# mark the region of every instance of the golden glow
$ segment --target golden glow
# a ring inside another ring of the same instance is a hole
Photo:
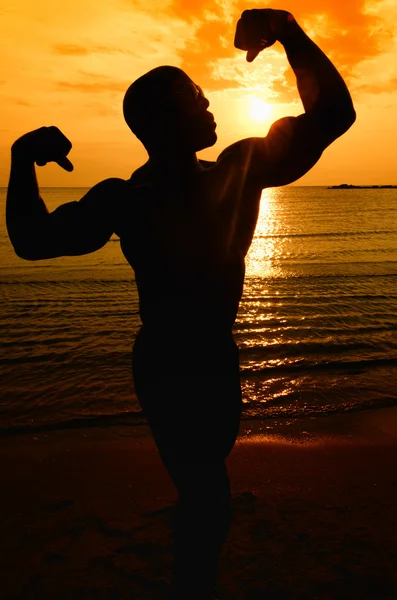
[[[250,117],[256,121],[264,121],[270,118],[272,111],[270,105],[263,100],[258,98],[252,98],[250,102]]]
[[[278,229],[278,220],[276,219],[277,199],[278,192],[277,188],[268,188],[262,192],[260,210],[255,235],[246,259],[246,272],[247,276],[256,277],[268,277],[272,275],[273,271],[273,259],[277,251],[277,244],[280,238],[270,237],[275,234]]]
[[[61,5],[43,0],[19,0],[1,3],[2,34],[0,40],[0,187],[8,184],[10,146],[19,135],[45,125],[57,125],[74,144],[70,157],[76,168],[71,174],[52,164],[38,170],[40,186],[89,186],[107,177],[129,178],[131,172],[147,160],[146,152],[125,124],[122,113],[123,94],[131,82],[152,68],[164,64],[179,66],[202,87],[209,100],[217,123],[218,143],[200,153],[200,158],[213,161],[229,145],[245,137],[265,136],[272,122],[285,116],[295,116],[303,112],[294,76],[282,46],[278,43],[263,52],[250,65],[233,44],[235,25],[246,4],[239,2],[183,0],[124,1],[69,0]],[[395,0],[366,0],[362,2],[348,2],[340,0],[293,0],[288,7],[304,29],[339,68],[353,96],[358,120],[349,131],[328,148],[316,165],[297,184],[302,185],[329,185],[341,183],[372,184],[397,183],[394,157],[397,140],[395,109],[397,102],[397,4]]]

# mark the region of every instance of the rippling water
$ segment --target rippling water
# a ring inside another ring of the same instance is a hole
[[[255,236],[247,261],[246,283],[235,329],[236,340],[240,348],[244,402],[244,418],[310,415],[386,406],[397,401],[395,383],[397,376],[397,189],[329,190],[322,187],[284,187],[265,191],[262,196],[260,216]],[[2,221],[0,230],[1,326],[2,331],[0,428],[59,426],[71,421],[75,424],[142,422],[131,375],[131,348],[139,326],[138,301],[133,272],[124,260],[116,236],[100,251],[87,256],[62,258],[32,263],[17,258],[13,253]],[[67,201],[80,199],[85,189],[47,188],[41,191],[50,210]],[[5,189],[0,194],[4,202]]]

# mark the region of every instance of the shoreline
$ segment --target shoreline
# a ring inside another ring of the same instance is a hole
[[[241,423],[239,435],[246,441],[254,440],[259,441],[273,438],[292,443],[320,442],[325,440],[331,443],[363,442],[368,443],[397,443],[397,406],[382,408],[375,408],[321,416],[306,416],[298,418],[253,420],[245,421]]]
[[[394,439],[397,443],[397,405],[380,408],[373,408],[353,410],[342,413],[319,415],[307,415],[299,417],[274,417],[240,420],[239,437],[247,441],[252,438],[267,440],[271,438],[288,441],[303,443],[320,438],[347,440],[359,437],[370,439],[379,437],[383,442],[387,438]],[[143,415],[141,423],[136,423],[121,424],[122,419],[119,414],[114,418],[117,423],[111,424],[112,415],[103,417],[94,418],[84,426],[84,420],[76,419],[69,423],[62,423],[52,427],[40,426],[13,431],[11,428],[3,428],[0,432],[0,448],[3,441],[16,439],[51,439],[55,436],[62,435],[78,436],[78,432],[83,432],[84,437],[109,439],[121,437],[140,438],[152,435]]]

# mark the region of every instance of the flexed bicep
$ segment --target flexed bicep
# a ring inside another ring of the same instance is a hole
[[[80,200],[63,204],[51,213],[37,234],[37,239],[34,245],[36,249],[35,254],[32,258],[34,260],[64,256],[72,256],[88,254],[102,248],[109,240],[114,231],[114,204],[122,191],[124,180],[112,178],[99,183],[88,191]]]
[[[317,162],[325,149],[333,140],[327,138],[327,133],[320,123],[306,113],[297,117],[285,117],[275,122],[271,127],[268,134],[265,138],[252,138],[253,149],[251,153],[250,176],[262,188],[281,186],[292,183],[307,173]]]
[[[48,223],[45,237],[47,258],[51,257],[62,256],[84,255],[102,248],[110,238],[113,232],[111,225],[92,211],[88,206],[80,202],[76,201],[62,205],[49,215]]]
[[[309,118],[306,113],[297,117],[285,117],[273,123],[266,137],[257,137],[247,138],[233,144],[224,150],[219,157],[217,161],[242,169],[246,183],[258,189],[281,186],[294,182],[305,174],[314,166],[321,156],[323,151],[332,140],[328,141],[326,132],[320,123],[316,123],[315,119]]]

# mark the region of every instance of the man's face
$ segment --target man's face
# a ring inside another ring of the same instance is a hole
[[[172,86],[159,101],[157,112],[159,122],[164,134],[168,137],[173,145],[178,148],[182,147],[187,150],[195,152],[214,145],[217,139],[216,131],[216,125],[213,114],[207,110],[210,103],[204,95],[202,89],[193,82],[188,76],[183,74],[177,81],[173,82]]]

